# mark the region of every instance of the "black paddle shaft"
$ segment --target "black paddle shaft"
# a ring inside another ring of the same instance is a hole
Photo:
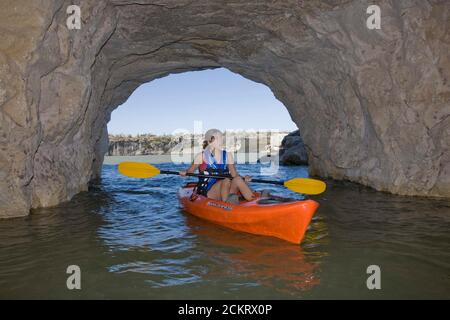
[[[186,176],[190,176],[204,178],[209,178],[220,179],[231,178],[231,175],[208,175],[191,173],[187,173]],[[284,185],[284,181],[269,180],[259,179],[253,179],[252,177],[251,182],[259,183],[272,184],[280,185]],[[176,171],[160,170],[160,174],[180,175],[178,174],[180,173]]]

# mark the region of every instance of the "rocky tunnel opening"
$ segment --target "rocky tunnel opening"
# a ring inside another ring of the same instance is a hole
[[[126,101],[111,113],[111,120],[107,123],[109,140],[106,164],[117,164],[128,156],[139,156],[136,161],[166,161],[189,164],[193,161],[195,154],[201,151],[204,131],[213,128],[219,128],[224,134],[224,147],[234,154],[234,159],[240,163],[267,163],[287,165],[307,165],[307,152],[298,128],[292,120],[285,106],[275,98],[271,90],[266,86],[254,82],[223,68],[217,68],[213,70],[190,72],[172,75],[143,84],[136,89]]]
[[[107,145],[107,126],[112,110],[124,102],[140,84],[174,73],[223,67],[254,81],[267,85],[288,110],[293,120],[301,130],[308,153],[309,168],[312,175],[353,181],[395,194],[450,197],[450,84],[448,80],[450,69],[449,49],[450,9],[446,1],[378,1],[383,13],[382,29],[372,31],[366,27],[366,1],[308,1],[301,4],[297,1],[225,1],[133,1],[121,0],[101,1],[87,0],[80,3],[83,24],[79,30],[69,30],[66,25],[68,1],[53,0],[22,6],[6,7],[0,20],[0,27],[5,28],[24,21],[21,28],[11,32],[0,47],[1,84],[0,99],[0,138],[1,142],[0,217],[27,215],[30,208],[51,206],[67,200],[80,191],[86,190],[89,181],[98,177]]]

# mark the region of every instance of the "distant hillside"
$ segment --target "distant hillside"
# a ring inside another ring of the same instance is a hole
[[[109,135],[109,149],[107,155],[112,156],[156,155],[169,154],[173,151],[182,152],[192,151],[194,147],[201,147],[203,136],[199,134],[197,135],[189,134],[181,136],[166,135],[142,134],[140,135]],[[225,132],[227,144],[227,149],[231,151],[260,152],[277,153],[283,139],[290,132],[248,132],[244,131],[234,132]]]

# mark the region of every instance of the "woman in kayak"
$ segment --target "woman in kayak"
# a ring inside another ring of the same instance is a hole
[[[215,175],[228,175],[231,177],[226,179],[200,178],[196,188],[197,193],[212,199],[236,203],[240,200],[237,195],[238,191],[248,201],[254,199],[254,194],[246,183],[252,181],[250,176],[241,177],[236,170],[233,157],[231,153],[222,148],[223,138],[223,134],[218,129],[210,129],[205,134],[205,139],[203,145],[203,152],[196,155],[193,164],[186,170],[180,171],[180,176],[186,176],[187,173],[194,173],[198,167],[200,174]]]

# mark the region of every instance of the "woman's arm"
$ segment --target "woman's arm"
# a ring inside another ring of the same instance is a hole
[[[227,153],[227,163],[229,171],[232,177],[234,178],[239,176],[239,174],[236,169],[234,162],[234,159],[232,153]],[[247,182],[251,181],[251,177],[247,175],[243,179]]]
[[[186,176],[187,173],[194,173],[195,171],[199,166],[202,162],[202,153],[198,153],[200,154],[197,154],[193,162],[189,168],[187,170],[183,170],[178,173],[182,176]]]
[[[227,163],[228,169],[230,173],[233,178],[239,176],[239,175],[235,167],[234,163],[234,159],[232,153],[228,152],[227,153]]]

